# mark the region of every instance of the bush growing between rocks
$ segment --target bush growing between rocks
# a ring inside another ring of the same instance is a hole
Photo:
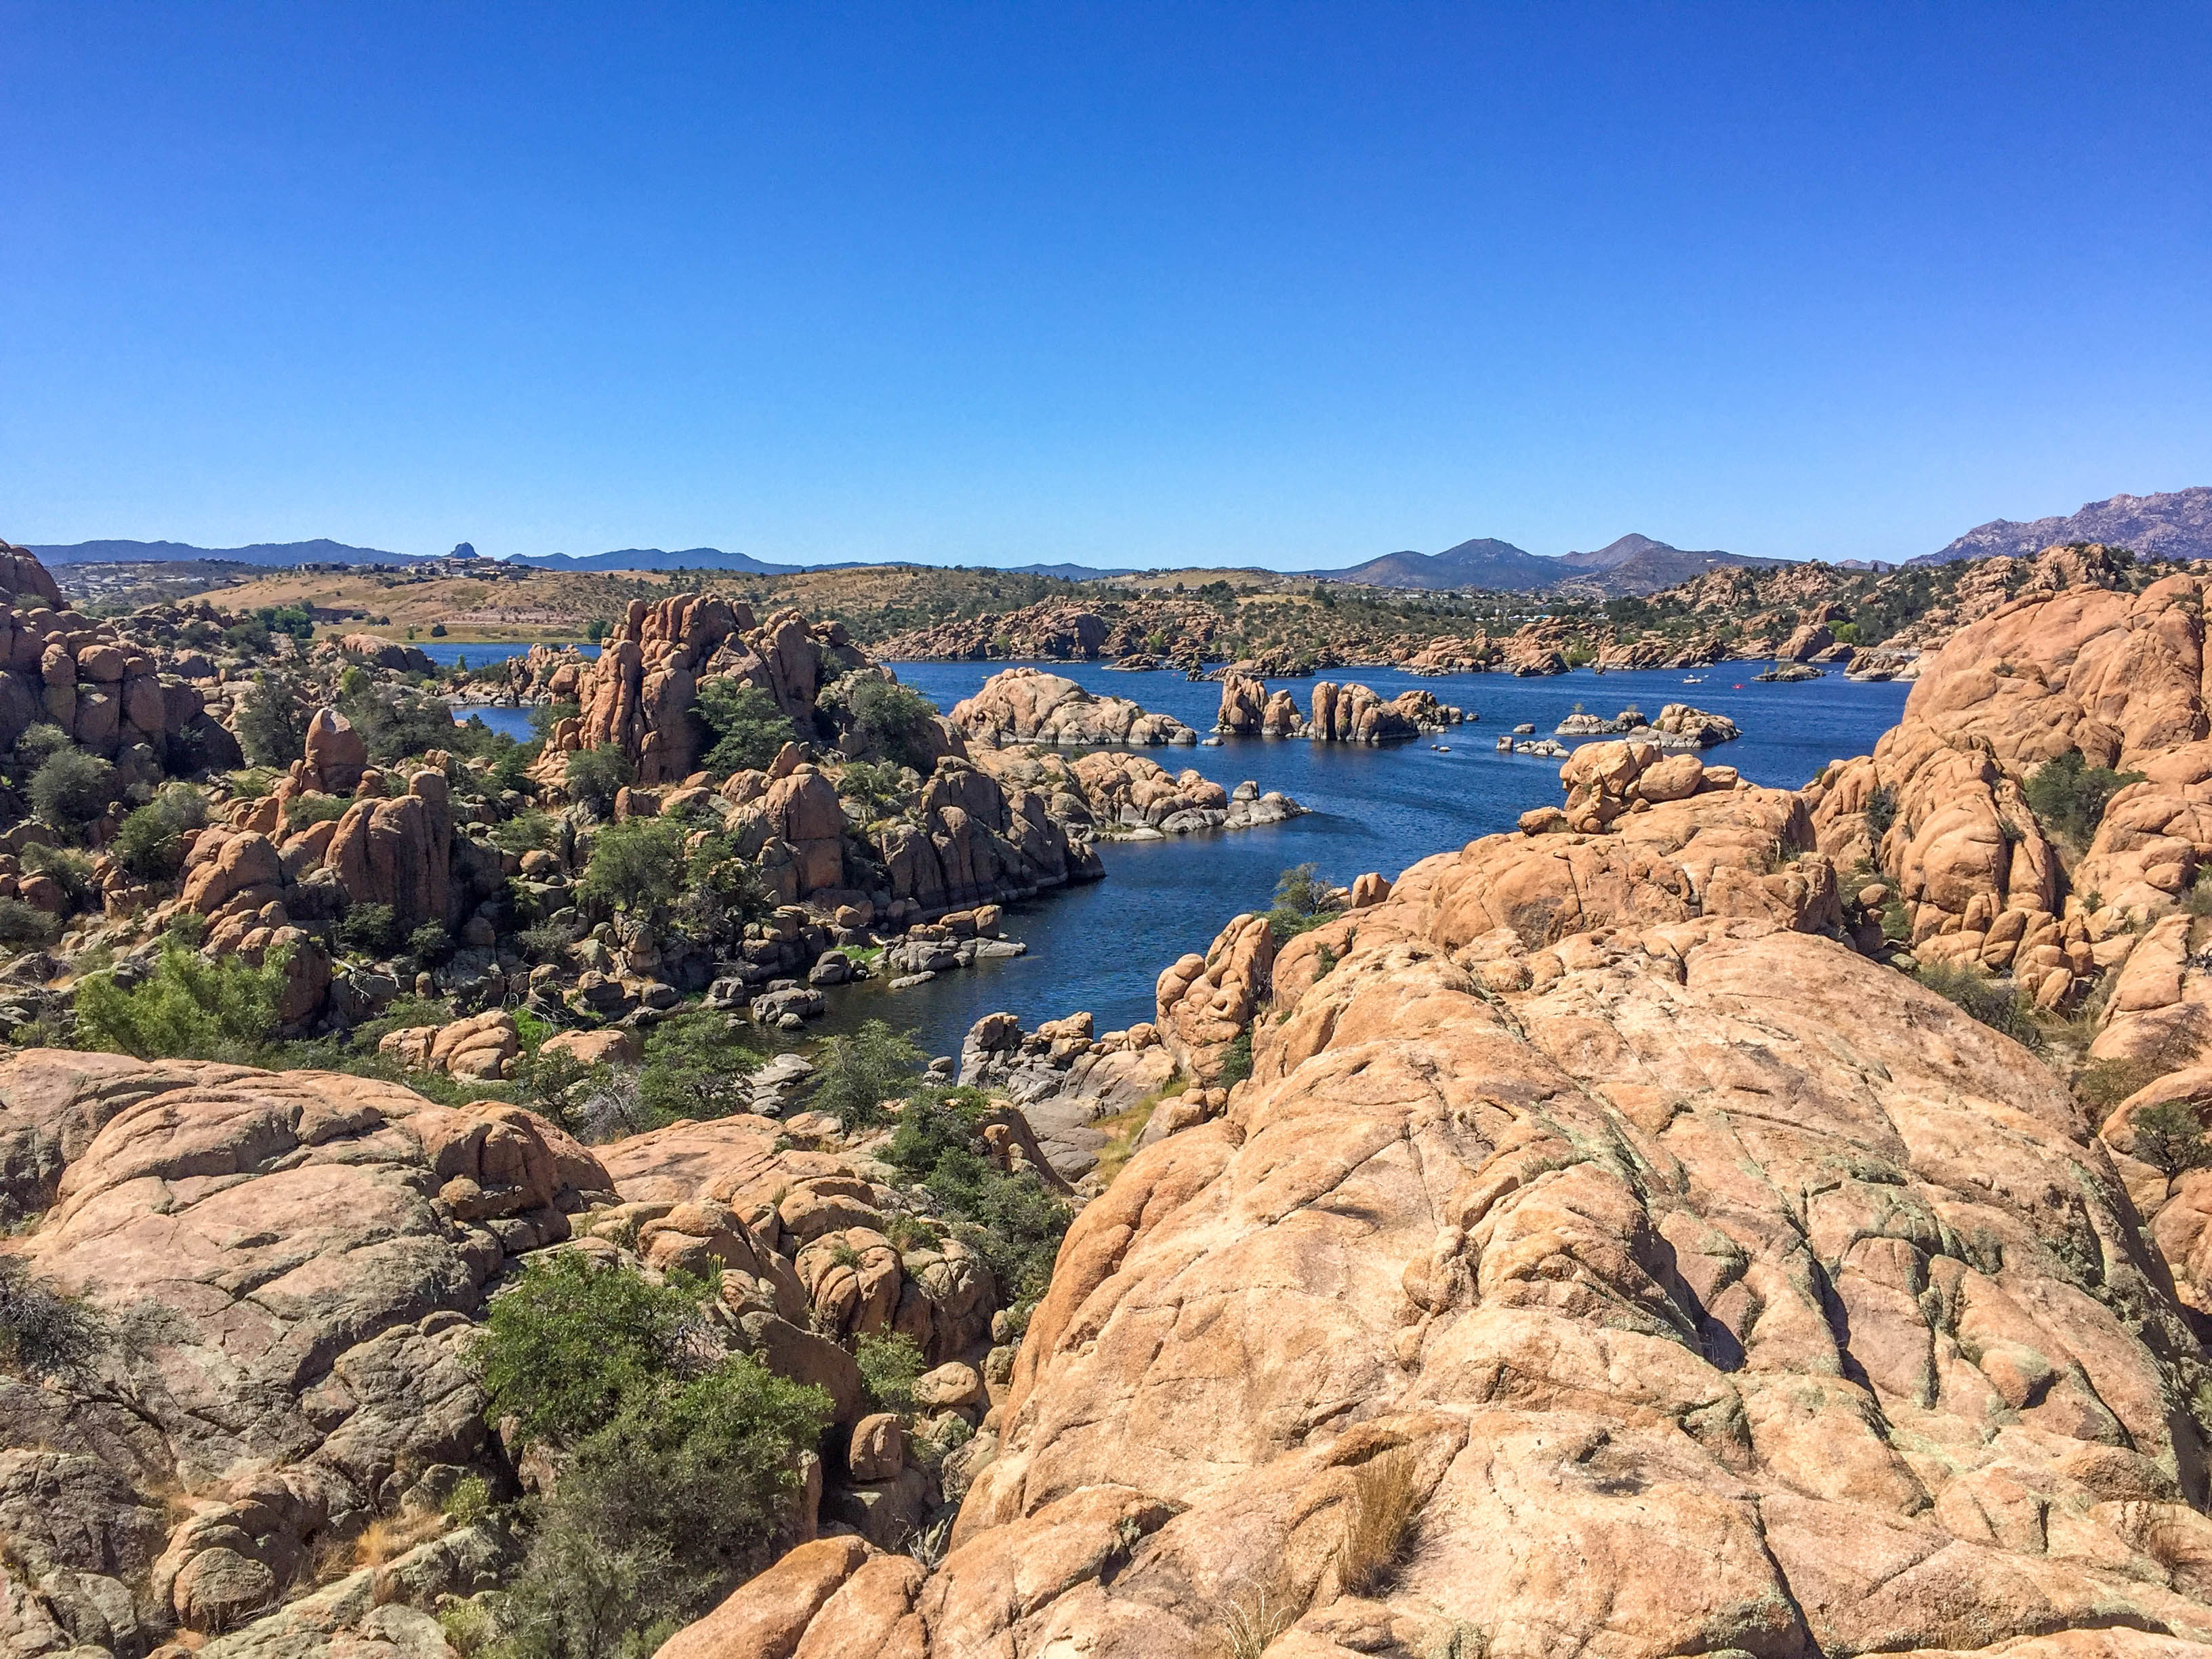
[[[0,1368],[33,1380],[80,1375],[110,1340],[106,1322],[79,1300],[59,1294],[33,1279],[21,1261],[0,1256]]]
[[[1253,1065],[1251,1030],[1248,1027],[1238,1032],[1224,1048],[1216,1085],[1224,1089],[1231,1088],[1251,1077]]]
[[[74,834],[101,816],[112,799],[113,768],[107,761],[82,750],[69,749],[53,752],[39,765],[29,781],[28,794],[33,812],[45,822]]]
[[[881,1409],[906,1415],[914,1410],[913,1385],[928,1368],[924,1354],[912,1337],[901,1333],[884,1334],[862,1334],[855,1344],[854,1357],[866,1394]]]
[[[2144,781],[2143,773],[2089,767],[2078,747],[2042,764],[2025,782],[2024,795],[2039,823],[2078,849],[2089,845],[2112,796],[2127,786]]]
[[[2011,981],[1996,981],[1972,971],[1941,963],[1929,963],[1920,964],[1915,975],[1922,985],[1954,1002],[1976,1020],[2034,1050],[2044,1046],[2043,1036],[2033,1018],[2033,1005]]]
[[[600,1659],[608,1654],[647,1654],[673,1624],[690,1617],[763,1559],[781,1533],[803,1454],[815,1448],[832,1414],[822,1391],[781,1379],[743,1355],[717,1358],[700,1307],[714,1286],[677,1275],[658,1287],[627,1267],[595,1266],[573,1252],[532,1261],[514,1288],[495,1297],[471,1354],[489,1396],[488,1418],[514,1417],[527,1435],[566,1453],[558,1484],[539,1508],[529,1553],[511,1589],[492,1600],[493,1650],[519,1659]]]
[[[971,1088],[917,1092],[901,1109],[893,1137],[880,1156],[907,1182],[924,1188],[937,1212],[952,1224],[953,1235],[983,1257],[1017,1322],[1047,1289],[1059,1247],[1071,1219],[1069,1211],[1032,1171],[1009,1173],[992,1163],[981,1128],[991,1109],[988,1099]]]
[[[634,781],[635,769],[621,751],[608,745],[571,752],[565,764],[564,784],[571,798],[603,817],[611,814],[617,793]]]
[[[248,761],[257,767],[285,768],[303,754],[306,733],[313,714],[303,683],[295,676],[263,672],[255,675],[251,695],[245,698],[234,720],[234,729]]]
[[[2172,1180],[2189,1170],[2212,1165],[2212,1144],[2209,1144],[2194,1108],[2183,1100],[2161,1102],[2135,1114],[2131,1122],[2135,1154]]]
[[[371,957],[387,957],[400,948],[404,939],[392,906],[384,903],[368,902],[351,905],[336,927],[338,940],[344,948]]]
[[[817,1053],[815,1084],[810,1103],[814,1109],[835,1115],[848,1132],[884,1121],[884,1103],[902,1097],[913,1088],[925,1058],[907,1033],[896,1030],[882,1020],[865,1021],[854,1032],[824,1038]]]
[[[592,838],[590,860],[580,889],[584,896],[629,912],[650,915],[664,909],[683,891],[687,860],[684,831],[680,825],[661,818],[634,818],[599,830]]]
[[[335,706],[361,735],[372,763],[388,764],[434,748],[454,750],[466,747],[447,704],[410,689],[381,686],[370,683],[340,693]],[[486,737],[492,735],[478,721],[478,729]]]
[[[58,920],[18,898],[0,898],[0,945],[41,945],[52,942],[58,929]]]
[[[51,722],[40,721],[27,727],[15,741],[16,764],[23,776],[33,774],[42,763],[54,754],[74,749],[73,740],[60,726]]]
[[[80,983],[76,998],[76,1046],[128,1054],[143,1060],[183,1058],[253,1063],[276,1024],[276,1013],[285,984],[286,948],[273,949],[258,968],[233,955],[210,963],[173,935],[167,939],[153,970],[129,991],[118,985],[112,973],[90,974]]]
[[[1338,913],[1326,902],[1327,884],[1319,878],[1317,866],[1308,861],[1281,872],[1274,892],[1274,902],[1266,918],[1279,945],[1334,919]]]
[[[1422,1495],[1412,1453],[1398,1447],[1370,1458],[1355,1470],[1353,1495],[1336,1559],[1340,1584],[1346,1592],[1365,1596],[1383,1586],[1410,1540],[1421,1507]]]
[[[64,902],[64,915],[83,908],[96,893],[91,860],[79,851],[34,844],[24,849],[20,858],[24,869],[31,873],[45,875],[59,887]]]
[[[878,753],[892,763],[927,775],[934,763],[936,706],[912,689],[872,675],[853,675],[840,682],[835,695],[829,700],[834,707],[841,703],[849,714],[854,732],[861,738],[860,747]]]
[[[708,771],[722,774],[768,768],[785,743],[796,740],[796,729],[766,690],[728,677],[708,679],[696,689],[695,709],[714,742],[701,765]]]
[[[746,1079],[761,1066],[763,1057],[739,1038],[738,1024],[728,1014],[698,1009],[663,1021],[648,1030],[643,1046],[643,1066],[639,1079],[640,1103],[657,1126],[683,1118],[714,1119],[750,1109],[751,1095]]]
[[[183,837],[207,822],[207,803],[198,791],[181,784],[170,784],[159,792],[152,801],[133,811],[125,819],[109,851],[127,874],[139,881],[163,881],[173,878],[181,870],[184,854]]]
[[[839,796],[859,805],[870,822],[897,811],[915,790],[914,775],[905,768],[893,762],[854,762],[846,766],[836,783]]]
[[[319,823],[335,822],[343,817],[351,803],[347,799],[332,795],[319,793],[303,793],[287,799],[284,808],[284,826],[289,833],[296,833]]]

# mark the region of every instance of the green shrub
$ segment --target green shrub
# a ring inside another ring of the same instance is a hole
[[[884,817],[896,810],[914,792],[913,773],[895,762],[854,762],[846,766],[836,782],[839,796],[859,805],[870,819]]]
[[[78,1299],[59,1294],[33,1279],[21,1261],[0,1255],[0,1365],[15,1374],[33,1378],[64,1377],[81,1374],[110,1340],[106,1322]]]
[[[583,896],[631,912],[653,913],[667,906],[683,890],[687,859],[684,831],[679,824],[659,818],[634,818],[600,829],[592,837],[590,859],[580,889]]]
[[[778,1377],[744,1355],[704,1364],[700,1304],[713,1287],[678,1277],[657,1287],[634,1271],[567,1253],[532,1261],[515,1285],[495,1298],[471,1356],[489,1395],[488,1418],[515,1417],[527,1437],[550,1441],[568,1452],[559,1483],[544,1504],[521,1571],[489,1609],[504,1654],[541,1659],[587,1659],[650,1653],[676,1623],[690,1619],[764,1560],[783,1530],[803,1452],[817,1445],[832,1413],[823,1393]]]
[[[954,1236],[981,1255],[1006,1300],[1018,1307],[1040,1298],[1048,1286],[1059,1246],[1071,1218],[1067,1208],[1032,1171],[1007,1172],[992,1163],[981,1128],[992,1112],[989,1102],[973,1088],[919,1092],[901,1109],[893,1137],[880,1156],[907,1182],[923,1187],[936,1209],[951,1222]]]
[[[337,941],[345,948],[370,957],[387,957],[400,949],[404,939],[392,906],[376,902],[352,904],[337,927]]]
[[[1880,785],[1869,792],[1863,811],[1871,834],[1877,842],[1887,834],[1896,820],[1898,808],[1894,791],[1887,785]]]
[[[308,793],[290,797],[284,805],[284,823],[287,832],[295,833],[320,823],[335,822],[341,818],[352,804],[350,800],[333,795],[314,793]]]
[[[46,876],[60,888],[67,914],[86,907],[97,895],[91,860],[82,852],[35,844],[24,848],[20,860],[25,871]]]
[[[0,897],[0,945],[41,945],[52,942],[58,932],[58,920],[21,899]]]
[[[2079,848],[2087,847],[2094,837],[2110,799],[2122,788],[2143,781],[2143,773],[2089,767],[2077,748],[2044,763],[2027,781],[2023,793],[2041,825]]]
[[[372,763],[388,764],[434,749],[455,750],[465,746],[447,704],[410,688],[369,684],[352,692],[341,692],[336,706],[361,734]],[[490,737],[488,728],[480,728],[484,737]]]
[[[305,684],[296,676],[264,672],[255,676],[251,694],[245,698],[234,720],[234,728],[248,761],[257,767],[284,768],[303,755],[307,730],[313,712]]]
[[[1231,1088],[1249,1078],[1253,1069],[1252,1032],[1249,1026],[1238,1031],[1224,1049],[1216,1086]]]
[[[427,921],[408,934],[406,951],[428,966],[439,966],[449,960],[455,953],[456,946],[453,937],[442,923]]]
[[[928,1367],[925,1355],[913,1338],[901,1332],[886,1334],[862,1334],[855,1343],[854,1356],[866,1391],[880,1409],[908,1415],[914,1410],[914,1384]]]
[[[1338,913],[1326,903],[1327,884],[1319,878],[1316,866],[1310,861],[1281,872],[1275,890],[1273,905],[1266,915],[1278,945],[1335,919]]]
[[[678,1367],[698,1332],[702,1286],[678,1279],[659,1286],[619,1266],[599,1267],[579,1252],[531,1257],[517,1283],[492,1300],[486,1320],[471,1347],[471,1363],[486,1389],[489,1418],[515,1417],[526,1437],[572,1447],[610,1423],[625,1401],[643,1393]]]
[[[635,768],[619,750],[608,746],[569,752],[565,763],[564,785],[572,799],[588,806],[603,817],[611,813],[617,792],[634,781]]]
[[[854,732],[861,738],[861,749],[880,754],[891,762],[926,775],[932,769],[938,743],[935,706],[914,690],[876,675],[854,674],[839,682],[837,700],[848,711]]]
[[[751,1097],[748,1077],[762,1064],[762,1056],[740,1038],[741,1027],[729,1014],[699,1009],[663,1021],[649,1029],[643,1045],[643,1068],[639,1079],[641,1102],[658,1124],[685,1118],[706,1120],[749,1109]]]
[[[74,749],[74,741],[62,727],[51,722],[41,721],[30,726],[16,740],[15,750],[19,766],[26,775],[34,773],[40,765],[54,754]]]
[[[881,1020],[866,1020],[854,1032],[824,1038],[816,1055],[817,1073],[810,1103],[813,1109],[831,1114],[848,1130],[884,1121],[883,1102],[903,1097],[914,1087],[925,1058],[908,1034],[897,1031]]]
[[[2172,1179],[2188,1170],[2212,1164],[2212,1145],[2209,1145],[2196,1112],[2185,1100],[2160,1102],[2135,1114],[2130,1123],[2136,1155]]]
[[[31,778],[27,792],[33,812],[46,823],[74,831],[103,816],[113,797],[113,768],[106,760],[77,749],[56,750],[41,763]]]
[[[198,790],[183,784],[170,784],[160,791],[153,800],[126,816],[109,851],[127,873],[138,881],[161,881],[173,878],[182,868],[184,836],[206,824],[208,813],[205,799]]]
[[[2032,1048],[2042,1047],[2042,1036],[2034,1021],[2033,1006],[2012,981],[1994,980],[1970,969],[1927,962],[1918,967],[1916,975],[1921,984],[1954,1003],[1977,1020]]]
[[[154,969],[129,991],[117,986],[112,974],[93,973],[80,982],[76,1000],[76,1046],[129,1054],[141,1059],[183,1058],[250,1062],[277,1024],[276,1013],[285,983],[286,948],[273,949],[258,969],[234,955],[210,963],[173,935],[167,937]]]
[[[676,921],[689,935],[702,940],[733,939],[741,935],[744,923],[764,919],[776,909],[779,900],[756,866],[739,858],[727,836],[708,836],[689,857],[684,875],[684,890],[676,911]]]
[[[489,834],[493,842],[505,851],[519,854],[532,850],[550,850],[556,843],[559,829],[555,819],[544,811],[532,810],[518,813],[515,817],[494,827]]]
[[[711,678],[698,686],[695,707],[713,742],[702,763],[703,770],[725,774],[749,769],[765,769],[785,744],[796,739],[797,731],[768,690],[730,677]]]

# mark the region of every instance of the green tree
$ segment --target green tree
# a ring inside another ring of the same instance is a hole
[[[695,707],[713,742],[702,764],[704,770],[718,773],[766,769],[786,743],[796,739],[796,729],[767,690],[729,676],[708,679],[697,688]]]
[[[2078,747],[2043,763],[2025,782],[2024,795],[2040,824],[2078,848],[2086,848],[2094,837],[2110,799],[2122,788],[2143,781],[2143,773],[2089,766]]]
[[[167,939],[153,970],[129,990],[118,985],[112,973],[93,973],[79,983],[76,1001],[76,1046],[129,1054],[142,1059],[182,1058],[251,1061],[276,1027],[289,947],[273,949],[258,968],[233,955],[210,963],[173,935]]]
[[[1279,945],[1335,918],[1338,913],[1327,903],[1328,884],[1319,878],[1316,866],[1310,861],[1281,872],[1275,890],[1273,902],[1267,919]]]
[[[2212,1164],[2212,1145],[2209,1145],[2201,1122],[2194,1109],[2185,1100],[2170,1100],[2155,1103],[2134,1114],[2131,1121],[2135,1154],[2172,1180],[2189,1170]]]
[[[903,1097],[914,1087],[925,1058],[908,1034],[894,1030],[884,1021],[871,1018],[852,1033],[825,1037],[819,1048],[811,1106],[836,1117],[848,1130],[883,1121],[882,1103]]]
[[[667,1123],[680,1118],[712,1119],[749,1109],[751,1096],[748,1078],[762,1063],[762,1055],[741,1040],[738,1024],[727,1013],[700,1009],[665,1020],[649,1029],[645,1039],[639,1085],[641,1102],[656,1122]]]
[[[114,769],[106,760],[75,748],[53,752],[38,768],[30,781],[28,793],[33,812],[51,825],[76,832],[101,816],[112,800]]]
[[[570,751],[565,763],[564,784],[570,796],[604,817],[611,812],[617,792],[631,783],[635,776],[634,766],[622,752],[611,745]]]
[[[128,874],[143,882],[173,879],[182,867],[184,836],[206,824],[208,806],[203,794],[185,784],[171,784],[161,790],[151,802],[133,811],[124,821],[109,851]]]
[[[590,859],[580,888],[582,896],[634,912],[654,913],[668,906],[683,891],[687,865],[684,830],[680,824],[663,818],[633,818],[598,830],[592,837]]]
[[[256,766],[286,767],[303,755],[307,729],[313,714],[304,684],[295,676],[264,671],[255,675],[252,689],[234,718],[234,728],[248,761]]]
[[[658,1285],[621,1267],[598,1265],[579,1252],[532,1257],[516,1284],[495,1297],[471,1349],[471,1362],[485,1388],[491,1418],[515,1417],[527,1438],[574,1445],[610,1422],[623,1404],[676,1369],[700,1330],[702,1286],[680,1279]]]
[[[937,708],[919,693],[885,678],[854,672],[838,684],[837,690],[863,748],[926,775],[933,769],[938,747]]]

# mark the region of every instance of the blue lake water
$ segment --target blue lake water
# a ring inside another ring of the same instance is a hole
[[[830,1030],[877,1017],[914,1030],[927,1053],[952,1054],[974,1020],[1003,1008],[1025,1024],[1089,1009],[1103,1031],[1152,1018],[1158,973],[1185,951],[1201,951],[1232,915],[1266,907],[1282,870],[1308,861],[1338,884],[1370,869],[1392,877],[1423,857],[1511,827],[1522,811],[1561,800],[1558,760],[1496,753],[1495,738],[1526,720],[1543,737],[1577,707],[1608,717],[1632,703],[1654,716],[1667,702],[1683,702],[1732,717],[1747,735],[1705,756],[1765,786],[1800,787],[1832,760],[1866,753],[1901,714],[1909,685],[1853,683],[1837,674],[1800,684],[1757,684],[1754,665],[1726,665],[1686,685],[1682,671],[1572,674],[1528,680],[1498,674],[1422,678],[1390,669],[1343,670],[1328,678],[1367,684],[1386,698],[1418,686],[1480,718],[1444,735],[1382,748],[1230,737],[1219,746],[1141,750],[1172,771],[1189,767],[1230,788],[1247,778],[1293,797],[1310,811],[1282,825],[1146,842],[1103,842],[1107,879],[1011,907],[1004,932],[1030,945],[1026,957],[985,963],[901,993],[875,982],[832,994]],[[1219,710],[1219,685],[1169,672],[1125,672],[1094,665],[1037,665],[1101,693],[1127,696],[1208,733]],[[899,677],[948,711],[1006,664],[896,664]],[[479,711],[494,727],[528,738],[527,710]],[[1301,703],[1310,707],[1311,681],[1283,680]]]

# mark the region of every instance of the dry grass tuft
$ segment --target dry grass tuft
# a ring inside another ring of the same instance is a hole
[[[1304,1609],[1301,1600],[1279,1578],[1267,1581],[1243,1580],[1228,1593],[1216,1613],[1217,1651],[1222,1659],[1260,1659],[1268,1647],[1297,1621]]]
[[[373,1520],[360,1535],[354,1550],[353,1569],[380,1567],[447,1529],[449,1523],[441,1511],[431,1510]]]
[[[1360,1466],[1354,1473],[1354,1489],[1344,1534],[1336,1555],[1339,1583],[1342,1592],[1364,1595],[1381,1587],[1404,1552],[1414,1529],[1425,1495],[1417,1479],[1414,1456],[1408,1449],[1400,1448],[1380,1454]]]

